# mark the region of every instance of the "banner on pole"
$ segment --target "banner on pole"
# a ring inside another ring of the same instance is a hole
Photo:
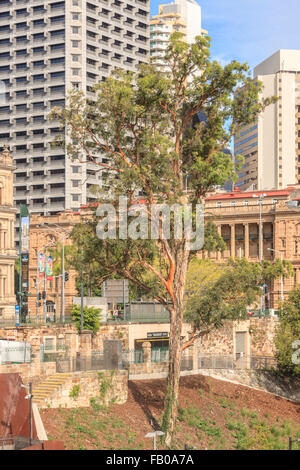
[[[45,259],[44,254],[40,253],[39,256],[39,277],[43,278],[44,277],[45,269]]]
[[[47,280],[52,280],[53,278],[53,257],[51,256],[47,256],[46,261],[46,272]]]

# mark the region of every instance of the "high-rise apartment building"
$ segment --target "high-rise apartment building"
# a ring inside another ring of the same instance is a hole
[[[48,114],[54,106],[64,107],[68,91],[74,88],[84,91],[89,99],[93,99],[92,86],[107,77],[116,66],[128,70],[135,70],[139,62],[148,62],[149,48],[149,0],[69,0],[61,1],[45,0],[0,0],[0,79],[5,85],[5,95],[0,103],[0,147],[7,143],[12,153],[16,167],[14,197],[16,205],[27,204],[30,213],[52,214],[67,209],[75,209],[89,201],[93,197],[89,190],[90,185],[99,184],[99,175],[92,164],[84,164],[72,161],[66,155],[63,146],[53,148],[53,137],[61,135],[58,123],[48,121]]]
[[[274,104],[268,106],[264,112],[258,117],[257,121],[239,130],[235,137],[234,148],[235,155],[241,154],[245,157],[245,162],[239,176],[237,184],[241,190],[252,189],[264,190],[271,189],[280,189],[300,182],[300,50],[280,50],[254,68],[254,78],[262,82],[264,86],[263,97],[278,96],[278,101]]]
[[[150,56],[153,57],[158,65],[164,66],[163,58],[169,43],[170,35],[176,31],[182,33],[186,42],[190,44],[194,41],[195,37],[203,34],[207,34],[207,32],[201,28],[201,6],[194,0],[175,0],[173,3],[160,5],[159,8],[159,14],[152,17],[150,24]]]

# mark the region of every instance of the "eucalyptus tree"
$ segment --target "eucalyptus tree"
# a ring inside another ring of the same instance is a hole
[[[172,36],[165,58],[167,71],[161,71],[153,64],[142,64],[137,73],[130,73],[120,70],[115,70],[109,78],[95,87],[95,100],[89,101],[78,91],[71,92],[66,109],[53,109],[54,118],[60,119],[66,131],[66,146],[71,157],[82,162],[91,162],[95,164],[109,190],[99,196],[99,203],[105,201],[116,205],[120,197],[127,197],[130,204],[137,201],[137,194],[142,194],[140,206],[148,217],[148,229],[153,219],[151,209],[156,204],[176,205],[181,207],[179,219],[170,215],[170,237],[166,237],[160,223],[155,237],[145,236],[145,230],[140,230],[140,236],[129,238],[120,235],[118,230],[115,238],[95,236],[97,221],[105,219],[103,213],[90,224],[94,238],[84,242],[91,257],[95,260],[95,253],[104,276],[115,275],[125,276],[143,291],[163,304],[170,311],[169,367],[163,424],[167,444],[170,445],[176,421],[180,371],[181,353],[185,346],[181,341],[184,310],[184,296],[187,270],[190,258],[193,254],[191,247],[190,230],[179,237],[175,220],[180,226],[180,217],[185,218],[184,206],[192,207],[193,224],[197,224],[197,204],[202,201],[209,190],[235,176],[236,165],[225,150],[239,127],[251,123],[274,98],[261,99],[262,85],[251,79],[248,66],[234,61],[223,67],[210,58],[210,38],[198,37],[192,45],[186,44],[178,32]],[[138,232],[144,217],[135,206],[138,222],[134,220],[133,209],[130,209],[128,224]],[[87,228],[82,226],[75,229],[73,235],[79,244]],[[119,229],[121,215],[117,219]]]

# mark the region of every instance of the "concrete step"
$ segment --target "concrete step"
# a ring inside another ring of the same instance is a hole
[[[64,374],[57,374],[49,377],[39,384],[37,384],[33,390],[33,401],[37,403],[42,403],[48,396],[54,392],[72,376],[69,372]]]

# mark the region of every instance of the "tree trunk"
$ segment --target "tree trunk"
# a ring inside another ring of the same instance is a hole
[[[182,323],[181,312],[174,309],[171,315],[171,326],[169,348],[169,365],[167,383],[167,387],[165,399],[165,405],[162,428],[165,433],[165,443],[169,446],[171,445],[172,437],[176,425],[178,402],[179,386],[181,362],[181,342],[180,340],[182,328]]]
[[[167,446],[170,447],[176,424],[178,404],[179,386],[181,362],[181,342],[182,330],[184,307],[183,303],[185,283],[188,263],[189,253],[187,250],[182,250],[176,260],[176,269],[174,281],[174,294],[175,302],[171,314],[170,334],[169,343],[169,365],[167,383],[167,387],[165,399],[165,405],[162,426],[163,431],[165,434],[164,439]]]

